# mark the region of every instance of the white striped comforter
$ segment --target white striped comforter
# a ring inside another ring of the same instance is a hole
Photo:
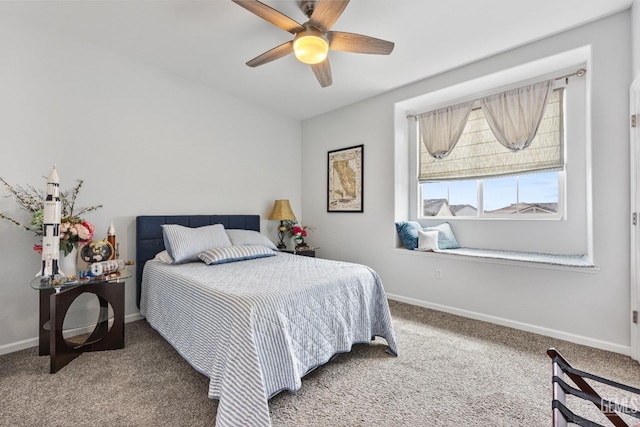
[[[282,390],[298,390],[301,386],[301,377],[311,369],[326,362],[336,353],[350,351],[352,344],[367,342],[374,336],[384,337],[391,353],[398,354],[388,306],[382,284],[377,273],[363,265],[278,253],[277,256],[209,266],[199,262],[180,265],[166,265],[156,260],[147,261],[144,269],[142,285],[141,312],[152,326],[197,370],[210,378],[208,397],[219,399],[216,426],[270,426],[268,398]]]

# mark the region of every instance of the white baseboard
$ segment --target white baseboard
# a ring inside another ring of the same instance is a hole
[[[389,299],[413,305],[444,312],[460,316],[483,321],[525,331],[563,340],[582,345],[631,356],[631,347],[621,345],[548,328],[512,320],[466,310],[411,298],[387,293]]]
[[[24,340],[12,343],[7,344],[0,346],[0,355],[6,354],[33,347],[38,346],[38,337],[35,337]],[[128,323],[143,319],[144,317],[139,313],[136,313],[125,316],[125,323]],[[75,330],[78,334],[91,332],[93,329],[92,325],[87,327],[81,328]]]
[[[38,346],[38,338],[32,338],[12,343],[11,343],[0,346],[0,355],[2,355],[14,352],[28,348]]]

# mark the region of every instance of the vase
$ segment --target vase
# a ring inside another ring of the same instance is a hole
[[[77,270],[78,252],[77,247],[74,246],[71,252],[67,255],[64,254],[64,251],[60,251],[59,262],[59,268],[64,276],[77,276]]]
[[[295,247],[298,251],[299,250],[303,248],[306,248],[307,246],[304,241],[304,237],[300,236],[298,237],[294,237]]]

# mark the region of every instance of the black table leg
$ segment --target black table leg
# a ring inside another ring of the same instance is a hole
[[[124,348],[124,282],[112,283],[103,282],[90,284],[64,289],[57,293],[41,290],[41,317],[40,354],[50,354],[50,372],[55,373],[83,352],[107,350]],[[84,343],[71,345],[63,338],[63,327],[64,319],[69,308],[75,299],[83,293],[95,294],[98,298],[100,303],[100,314],[96,325],[93,331]],[[108,309],[110,304],[114,314],[113,324],[110,330],[108,326],[109,322]],[[50,317],[48,335],[43,336],[43,326],[47,318]],[[46,316],[46,309],[42,306],[47,293],[49,297],[48,311],[50,316]],[[49,348],[47,353],[42,353],[48,342]]]
[[[50,296],[54,293],[54,289],[43,289],[39,291],[39,355],[50,355],[50,331],[51,327],[50,320]]]

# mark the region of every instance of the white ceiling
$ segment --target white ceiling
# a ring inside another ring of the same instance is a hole
[[[244,62],[292,38],[290,34],[270,24],[229,0],[193,1],[189,0],[13,1],[0,1],[0,13],[40,27],[56,31],[204,84],[302,120],[364,99],[628,8],[633,0],[439,0],[352,0],[332,30],[359,33],[395,42],[395,49],[389,56],[365,55],[332,51],[329,56],[333,73],[333,86],[320,88],[309,66],[300,63],[291,55],[256,68],[247,67]],[[264,0],[263,2],[301,23],[307,21],[294,0]]]

